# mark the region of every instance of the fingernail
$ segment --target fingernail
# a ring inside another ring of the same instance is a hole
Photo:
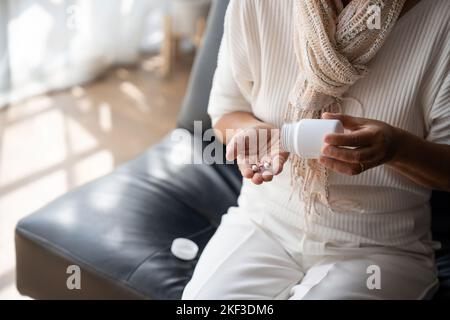
[[[272,175],[272,173],[268,171],[266,171],[262,173],[262,176],[268,178],[266,177],[271,177]]]

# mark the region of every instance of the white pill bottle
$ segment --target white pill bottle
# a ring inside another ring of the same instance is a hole
[[[316,159],[320,157],[322,148],[325,145],[324,138],[327,134],[334,133],[344,133],[344,128],[341,121],[333,119],[303,119],[298,122],[283,125],[281,131],[281,144],[283,149],[289,152],[294,153],[306,159]]]

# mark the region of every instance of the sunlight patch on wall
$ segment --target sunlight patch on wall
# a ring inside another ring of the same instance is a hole
[[[87,128],[75,120],[70,118],[66,118],[67,123],[68,141],[70,151],[73,155],[79,154],[93,149],[98,146],[99,142],[97,137],[91,132],[86,129]]]
[[[102,103],[99,107],[99,122],[101,129],[105,132],[109,132],[111,131],[113,126],[112,121],[112,115],[111,108],[110,104],[106,103]]]
[[[78,162],[74,166],[73,171],[73,175],[76,185],[81,185],[94,179],[100,177],[109,173],[114,169],[114,159],[110,151],[104,150],[96,153]]]
[[[121,83],[120,88],[121,92],[127,96],[128,98],[132,100],[134,104],[140,111],[144,113],[148,113],[150,112],[150,108],[148,103],[144,94],[137,86],[130,82],[126,81],[125,81]]]
[[[8,150],[8,152],[1,152],[0,183],[0,187],[28,177],[41,171],[61,163],[65,160],[67,153],[67,149],[65,137],[65,132],[64,117],[61,110],[53,109],[53,110],[7,126],[4,130],[1,145],[2,150]]]

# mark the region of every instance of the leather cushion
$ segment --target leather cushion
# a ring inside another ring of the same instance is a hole
[[[175,299],[180,298],[182,290],[192,274],[196,261],[184,262],[171,255],[170,246],[174,238],[187,237],[195,241],[202,249],[214,232],[222,214],[231,206],[235,204],[240,189],[241,179],[234,166],[179,165],[178,159],[193,155],[193,149],[182,142],[175,143],[168,137],[138,158],[119,168],[113,173],[78,189],[60,198],[36,213],[24,219],[18,224],[17,233],[24,237],[38,239],[42,246],[64,253],[65,257],[72,256],[73,260],[127,285],[151,299]],[[186,137],[191,138],[191,133],[185,132]]]

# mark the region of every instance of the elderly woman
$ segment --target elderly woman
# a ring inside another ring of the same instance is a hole
[[[282,0],[232,0],[227,11],[224,34],[209,107],[214,128],[227,146],[227,157],[232,160],[237,158],[244,180],[237,207],[231,207],[201,256],[193,276],[183,294],[183,299],[422,299],[431,297],[438,287],[433,253],[438,244],[431,240],[429,197],[432,189],[450,190],[450,2],[446,0],[421,1],[417,0]],[[317,159],[306,159],[279,148],[279,135],[272,130],[306,118],[339,119],[347,131],[325,135],[322,155]],[[264,139],[259,139],[256,150],[244,139],[263,131],[269,132]]]

